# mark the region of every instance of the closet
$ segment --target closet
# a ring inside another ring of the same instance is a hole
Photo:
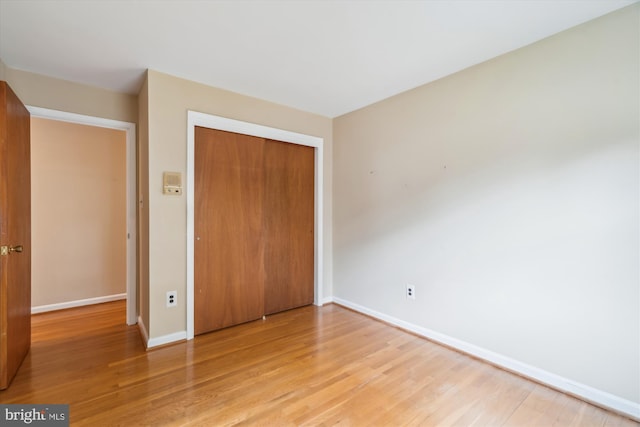
[[[314,181],[315,149],[311,147],[229,132],[195,127],[194,220],[194,333],[200,334],[257,319],[265,315],[311,304],[314,296]]]

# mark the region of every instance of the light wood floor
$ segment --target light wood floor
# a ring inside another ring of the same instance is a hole
[[[271,316],[266,319],[200,336],[194,340],[146,352],[142,346],[137,327],[126,327],[124,301],[33,316],[33,347],[10,388],[0,393],[0,403],[69,403],[71,424],[96,426],[179,425],[278,425],[426,426],[471,425],[500,426],[639,426],[632,421],[338,306],[307,307]]]

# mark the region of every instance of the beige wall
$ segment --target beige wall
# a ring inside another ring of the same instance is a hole
[[[148,112],[149,108],[148,99],[148,81],[146,75],[138,98],[139,112],[138,116],[139,120],[138,125],[138,149],[137,153],[138,163],[138,228],[138,264],[138,313],[143,323],[145,328],[149,327],[149,212],[148,206],[149,186],[149,138],[148,134],[149,128]]]
[[[325,274],[324,295],[331,295],[331,207],[332,121],[327,118],[185,80],[150,70],[148,74],[149,136],[149,260],[149,305],[150,311],[149,334],[154,338],[186,330],[186,196],[162,196],[162,171],[179,171],[186,177],[187,147],[187,110],[193,110],[324,138],[325,156],[325,195],[324,199],[325,231]],[[178,308],[165,308],[165,293],[171,290],[178,290]]]
[[[137,96],[125,94],[67,81],[7,67],[5,71],[6,80],[25,105],[33,106],[109,119],[135,123],[137,119]]]
[[[334,297],[508,357],[633,402],[640,402],[640,338],[639,145],[640,109],[639,8],[637,4],[529,46],[334,120]],[[416,285],[416,301],[405,298],[405,284]]]
[[[32,117],[31,125],[32,211],[32,307],[126,293],[126,136],[124,131],[68,123]]]

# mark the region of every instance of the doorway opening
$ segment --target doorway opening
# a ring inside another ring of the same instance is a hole
[[[42,226],[53,229],[62,234],[55,240],[55,233],[44,232],[48,240],[38,245],[42,250],[44,259],[47,253],[63,252],[69,257],[75,257],[65,264],[73,266],[76,262],[77,269],[68,267],[68,274],[82,275],[84,269],[85,277],[97,276],[104,279],[104,283],[90,283],[96,288],[95,292],[106,294],[97,297],[81,298],[69,298],[61,303],[37,306],[33,313],[122,299],[122,284],[113,282],[124,280],[126,300],[126,324],[131,325],[137,323],[136,252],[136,175],[135,124],[131,123],[35,107],[27,107],[36,125],[50,132],[85,132],[96,140],[75,142],[63,141],[61,147],[69,151],[66,156],[77,156],[77,162],[63,163],[71,166],[51,170],[50,176],[37,176],[43,190],[55,191],[62,200],[66,191],[79,191],[84,194],[82,203],[76,203],[71,199],[49,219],[42,215]],[[35,204],[42,200],[39,212],[46,212],[46,199],[57,196],[50,193],[40,201],[36,192],[34,196]],[[65,158],[65,153],[49,152],[48,156]],[[71,219],[76,213],[81,220],[75,222]],[[124,164],[118,165],[123,153],[125,160]],[[47,156],[47,147],[38,155]],[[117,147],[122,141],[122,133],[124,133],[124,146]],[[126,212],[124,216],[115,212],[122,209]],[[86,253],[78,252],[79,247],[84,247]],[[96,261],[102,254],[104,259],[101,263]],[[87,158],[87,163],[83,165],[82,156]],[[78,176],[83,177],[81,182],[76,181]],[[82,126],[69,127],[69,123]],[[47,270],[44,262],[39,266]],[[71,247],[76,241],[78,248]],[[109,170],[109,163],[115,166]],[[86,153],[77,152],[87,149]],[[39,270],[36,264],[34,272]],[[119,289],[115,295],[113,289]],[[90,164],[91,157],[95,163]]]

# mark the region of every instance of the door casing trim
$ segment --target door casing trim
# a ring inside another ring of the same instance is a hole
[[[126,324],[131,325],[137,324],[137,284],[136,277],[137,267],[136,263],[137,245],[137,189],[136,166],[136,127],[135,123],[121,121],[49,109],[40,107],[26,106],[30,114],[34,117],[79,124],[126,131],[126,221],[127,225],[126,286]]]
[[[252,123],[189,110],[187,120],[187,174],[185,190],[187,197],[187,271],[186,308],[187,340],[194,339],[194,221],[195,203],[193,190],[195,171],[194,153],[195,149],[195,126],[207,128],[238,133],[307,146],[315,147],[314,207],[315,211],[314,220],[314,305],[322,305],[323,299],[323,199],[324,192],[323,185],[323,138]]]

